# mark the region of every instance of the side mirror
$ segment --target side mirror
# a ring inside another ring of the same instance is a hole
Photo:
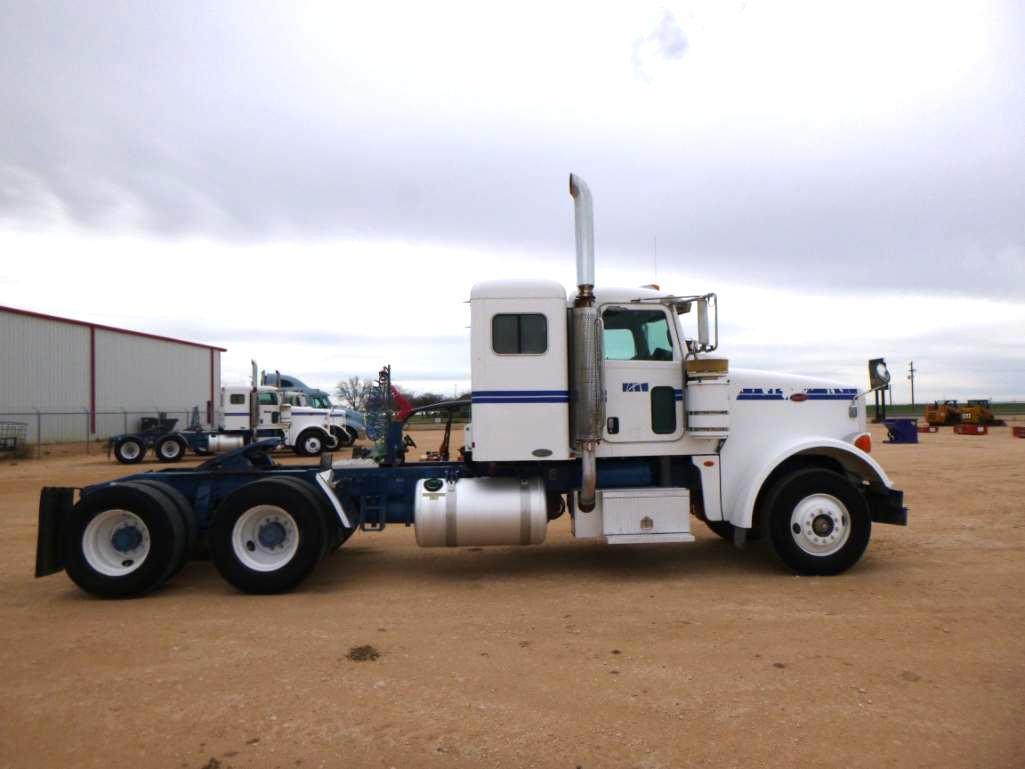
[[[708,307],[707,298],[703,297],[697,300],[697,331],[699,344],[702,349],[707,349],[709,345],[709,336]]]
[[[692,303],[689,301],[682,301],[675,304],[675,310],[678,315],[688,314],[691,310]]]

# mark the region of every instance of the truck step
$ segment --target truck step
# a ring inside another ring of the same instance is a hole
[[[370,531],[374,532],[383,530],[386,523],[386,507],[382,496],[368,496],[364,500],[360,525],[361,531]]]
[[[691,533],[679,533],[628,534],[608,535],[605,537],[607,544],[630,544],[663,543],[694,542],[695,538]]]

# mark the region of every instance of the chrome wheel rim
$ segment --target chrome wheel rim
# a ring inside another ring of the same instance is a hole
[[[141,452],[141,447],[135,440],[125,442],[120,445],[119,450],[123,458],[129,460],[133,460],[139,457]]]
[[[160,454],[167,459],[173,459],[179,456],[181,452],[181,448],[177,441],[167,441],[161,445]]]
[[[840,500],[830,494],[818,493],[807,496],[796,505],[790,517],[790,533],[799,548],[810,555],[822,557],[834,554],[843,548],[850,536],[851,527],[849,511]]]

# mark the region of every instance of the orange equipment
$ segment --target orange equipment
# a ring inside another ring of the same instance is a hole
[[[959,424],[961,421],[961,412],[956,400],[948,400],[941,402],[936,402],[926,406],[924,415],[927,423],[932,426],[942,426]]]

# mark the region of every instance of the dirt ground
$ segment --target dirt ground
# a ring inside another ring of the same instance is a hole
[[[178,767],[185,769],[356,767],[912,767],[1025,767],[1025,445],[1002,427],[987,436],[923,435],[920,446],[885,446],[877,429],[874,454],[908,496],[910,527],[876,526],[864,560],[847,574],[832,578],[795,578],[758,546],[739,552],[695,523],[694,544],[608,547],[571,538],[566,516],[551,525],[547,544],[531,548],[418,550],[411,530],[393,526],[382,534],[357,534],[294,594],[266,597],[242,596],[221,580],[210,562],[192,562],[168,587],[147,598],[116,602],[95,600],[77,590],[63,574],[33,580],[36,504],[39,486],[85,484],[126,474],[99,454],[0,463],[0,767]]]

